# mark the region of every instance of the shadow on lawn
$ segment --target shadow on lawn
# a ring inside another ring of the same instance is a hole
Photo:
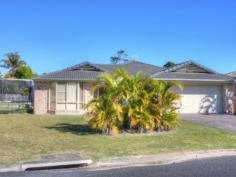
[[[54,125],[56,126],[46,127],[46,128],[50,129],[54,129],[60,132],[68,133],[72,133],[78,135],[85,135],[96,134],[100,133],[90,127],[88,124],[71,124],[65,123],[61,123],[59,124]]]

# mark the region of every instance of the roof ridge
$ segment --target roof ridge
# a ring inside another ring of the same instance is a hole
[[[128,62],[124,63],[124,65],[130,63],[134,62],[143,64],[155,67],[162,68],[164,68],[156,65],[143,62],[136,60],[129,60],[131,61],[126,61]]]
[[[58,73],[59,72],[66,71],[71,68],[73,68],[80,65],[87,63],[90,64],[90,62],[86,61],[83,62],[79,64],[77,64],[70,66],[67,67],[62,69],[50,72],[43,74],[42,74],[36,77],[47,75],[50,74]]]
[[[106,65],[111,66],[115,65],[113,66],[118,65],[123,65],[121,64],[109,64],[105,63],[107,64],[95,63],[91,63],[89,64],[102,65]]]

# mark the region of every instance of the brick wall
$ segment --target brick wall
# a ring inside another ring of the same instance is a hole
[[[93,83],[85,83],[87,82],[83,83],[84,95],[84,103],[87,104],[92,100],[94,96],[93,95],[93,89],[92,91],[93,87]]]
[[[34,99],[34,113],[37,114],[47,114],[48,112],[49,100],[48,100],[50,84],[49,82],[45,82],[37,81],[35,82]]]

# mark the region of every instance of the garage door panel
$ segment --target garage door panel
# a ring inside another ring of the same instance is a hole
[[[221,113],[222,111],[222,103],[221,98],[222,100],[221,93],[221,87],[219,86],[185,86],[184,90],[181,92],[179,92],[181,96],[181,100],[180,105],[181,107],[179,111],[181,113],[204,113],[202,114],[211,113]]]

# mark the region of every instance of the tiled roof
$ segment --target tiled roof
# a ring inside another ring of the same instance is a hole
[[[156,66],[136,61],[132,61],[122,64],[95,64],[86,62],[54,72],[42,75],[33,79],[36,80],[75,80],[82,81],[80,80],[89,81],[94,81],[98,79],[98,75],[103,72],[112,72],[116,68],[124,68],[132,75],[140,71],[146,75],[150,76],[155,79],[168,80],[191,81],[205,81],[228,82],[233,82],[233,78],[229,76],[218,73],[210,69],[206,68],[206,67],[195,62],[190,60],[176,65],[176,66],[169,68],[163,68]],[[178,70],[184,67],[193,66],[194,64],[195,69],[198,68],[200,73],[184,72]]]
[[[134,62],[129,62],[123,65],[123,68],[126,69],[129,73],[130,74],[132,75],[138,72],[139,71],[143,72],[146,75],[151,75],[162,70],[163,68],[156,66],[148,64],[147,64],[140,62],[132,61]]]
[[[132,61],[122,64],[95,64],[87,62],[86,62],[70,67],[54,72],[42,75],[39,76],[34,78],[34,80],[96,80],[99,73],[104,72],[111,72],[116,68],[123,68],[125,69],[132,75],[138,72],[139,71],[143,72],[146,75],[151,75],[163,69],[160,67],[136,61]]]

